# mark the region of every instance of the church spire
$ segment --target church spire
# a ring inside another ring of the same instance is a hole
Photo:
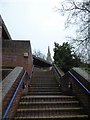
[[[50,50],[49,45],[48,48],[47,59],[49,62],[52,62]]]

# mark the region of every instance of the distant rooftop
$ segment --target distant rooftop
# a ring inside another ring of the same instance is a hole
[[[42,67],[51,67],[52,65],[50,62],[39,57],[36,57],[34,54],[33,56],[33,61],[35,66]]]

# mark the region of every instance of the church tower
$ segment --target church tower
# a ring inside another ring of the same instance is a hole
[[[49,46],[48,45],[48,50],[47,57],[47,61],[51,62],[52,63],[51,55]]]

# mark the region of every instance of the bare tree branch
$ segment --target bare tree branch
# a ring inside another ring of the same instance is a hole
[[[77,26],[76,35],[77,35],[76,38],[72,38],[72,37],[68,39],[71,39],[72,43],[74,43],[77,49],[78,49],[78,53],[80,52],[83,54],[81,55],[86,55],[90,45],[90,0],[88,1],[84,0],[86,1],[81,0],[83,1],[73,0],[66,0],[62,2],[61,6],[62,7],[57,10],[62,13],[65,17],[66,14],[67,18],[65,24],[66,29],[68,27],[70,26],[68,25],[75,25],[75,24],[79,26]]]

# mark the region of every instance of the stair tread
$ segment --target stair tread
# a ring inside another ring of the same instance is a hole
[[[31,95],[27,96],[29,95],[21,97],[22,98],[77,98],[75,96],[71,96],[63,95],[57,95],[59,96],[55,95],[57,96],[53,95],[49,96],[51,95],[40,95],[34,96],[36,95],[29,96]]]
[[[54,88],[56,89],[52,88],[54,89],[50,88],[46,88],[44,89],[45,88],[40,88],[36,89],[32,88],[34,89],[31,89],[27,92],[34,91],[39,91],[37,90],[41,91],[45,92],[43,91],[48,91],[49,92],[50,91],[57,92],[57,90],[61,91],[60,90],[59,88]]]
[[[48,86],[38,86],[40,87],[36,86],[38,87],[30,86],[30,88],[48,88]],[[50,86],[50,88],[58,88],[59,86],[60,85],[56,86]],[[30,83],[30,85],[31,85],[31,84]]]
[[[19,120],[28,119],[39,120],[46,119],[44,120],[57,119],[70,119],[68,120],[75,119],[73,120],[78,119],[88,118],[88,115],[84,113],[83,107],[80,106],[79,102],[74,95],[67,95],[62,92],[59,86],[59,84],[56,79],[53,73],[51,71],[50,73],[43,71],[39,71],[37,72],[33,72],[33,76],[30,81],[30,87],[26,96],[22,96],[20,101],[19,103],[18,110],[17,108],[15,119],[21,119]]]
[[[17,119],[31,119],[31,118],[35,119],[42,118],[40,119],[47,118],[45,119],[50,118],[88,118],[88,115],[82,115],[79,114],[75,115],[62,115],[52,116],[54,115],[48,116],[36,116],[24,117],[14,117]]]
[[[84,108],[80,107],[68,107],[64,108],[39,108],[35,109],[31,109],[21,108],[16,110],[19,111],[49,111],[52,110],[50,111],[55,110],[53,111],[58,110],[82,110]]]
[[[50,95],[54,94],[55,95],[62,94],[62,92],[52,92],[44,91],[46,92],[42,91],[31,91],[27,93],[29,94],[27,95],[39,95],[37,94],[42,95],[49,95],[50,93]]]
[[[53,83],[49,82],[42,82],[36,83],[34,82],[30,84],[33,88],[33,85],[51,85],[55,86],[53,85],[58,86],[58,83],[55,83],[51,82]]]
[[[55,102],[57,101],[50,102],[52,101],[49,102],[41,101],[39,102],[20,102],[20,104],[58,104],[63,103],[61,104],[68,103],[79,103],[79,101],[59,101]]]
[[[61,93],[63,92],[59,92],[55,91],[56,92],[52,91],[30,91],[28,92],[32,92],[36,93],[34,92],[38,93],[42,92],[43,93]]]

